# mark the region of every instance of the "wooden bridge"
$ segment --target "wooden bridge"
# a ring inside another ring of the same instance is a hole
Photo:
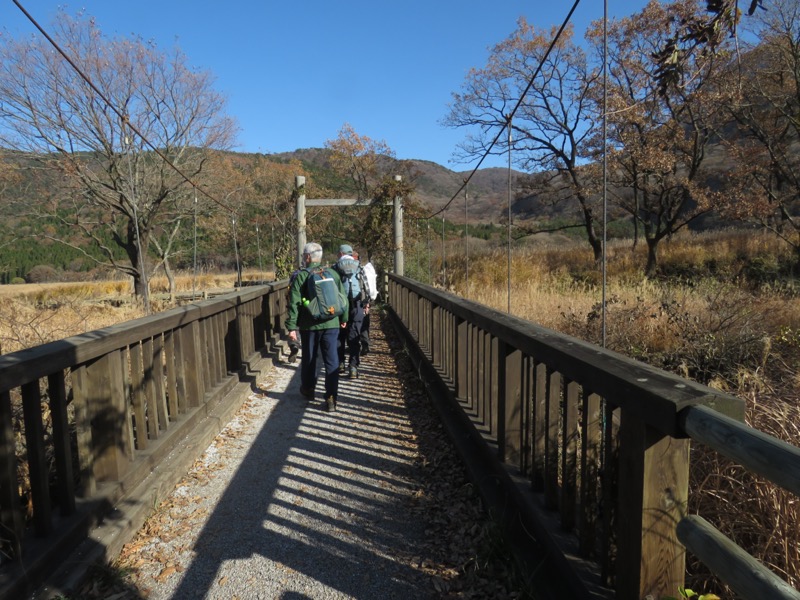
[[[690,442],[702,444],[800,496],[800,450],[743,425],[744,401],[571,338],[398,276],[390,276],[387,289],[388,313],[404,338],[427,391],[487,502],[503,507],[494,513],[508,524],[511,537],[520,524],[551,552],[576,597],[635,599],[674,596],[684,577],[686,551],[693,553],[743,598],[800,598],[800,593],[758,563],[698,515],[687,515]],[[113,557],[153,509],[153,498],[167,493],[241,405],[258,373],[271,368],[273,354],[282,350],[286,281],[243,289],[229,295],[0,357],[0,514],[3,557],[0,566],[0,598],[30,596],[44,582],[64,581],[77,552],[85,560]],[[93,533],[100,524],[117,529],[101,543]],[[15,440],[15,421],[23,423],[24,445]]]

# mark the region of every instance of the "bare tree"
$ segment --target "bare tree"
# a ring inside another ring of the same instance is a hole
[[[547,51],[556,34],[556,28],[538,30],[521,17],[516,31],[508,38],[493,48],[486,67],[469,71],[461,92],[453,94],[453,101],[444,123],[452,127],[468,127],[472,132],[461,145],[461,158],[476,158],[488,151],[499,130],[507,127],[510,114],[530,83],[529,88],[512,120],[512,160],[522,171],[548,174],[539,190],[529,189],[530,194],[545,202],[558,203],[574,201],[575,220],[559,229],[583,228],[596,260],[602,256],[602,240],[597,231],[597,197],[587,171],[581,168],[582,159],[588,151],[586,142],[598,117],[587,101],[588,94],[598,75],[590,69],[585,52],[574,43],[571,27],[565,30],[548,55]],[[500,154],[508,151],[508,136],[502,134],[491,153]],[[529,81],[538,68],[540,73],[534,80]],[[531,181],[541,182],[543,178],[538,177]]]
[[[731,176],[740,184],[739,193],[731,196],[723,211],[725,215],[757,224],[774,233],[793,250],[796,268],[800,262],[800,145],[800,0],[771,0],[767,11],[760,11],[747,25],[752,26],[759,43],[743,53],[740,65],[743,74],[740,85],[731,88],[730,113],[739,129],[730,131],[727,146],[737,165]]]
[[[707,152],[723,115],[726,60],[721,45],[716,53],[705,53],[693,46],[684,47],[684,68],[666,80],[660,77],[657,55],[667,40],[682,39],[681,34],[702,8],[697,0],[678,0],[666,5],[653,0],[641,11],[609,26],[608,140],[598,140],[598,144],[608,143],[609,179],[617,193],[616,203],[643,228],[648,251],[645,274],[654,275],[657,265],[658,244],[713,208],[719,197],[711,184]],[[589,35],[599,46],[601,33],[597,27]],[[594,98],[600,104],[599,89]]]
[[[349,179],[358,198],[373,200],[370,205],[362,208],[354,207],[346,215],[341,212],[331,218],[340,220],[339,232],[366,250],[372,262],[390,265],[393,251],[392,226],[392,207],[386,204],[396,196],[403,197],[407,218],[415,218],[419,213],[419,208],[412,200],[413,189],[411,174],[405,170],[403,164],[395,160],[395,152],[383,141],[374,140],[367,136],[358,134],[349,124],[344,124],[336,139],[326,141],[326,147],[332,151],[330,160],[331,166],[338,174]],[[394,179],[394,175],[402,175],[399,182]]]
[[[158,246],[162,262],[169,259],[165,251],[180,224],[180,215],[190,208],[195,194],[186,179],[200,177],[208,150],[231,148],[236,134],[235,122],[225,114],[226,99],[214,90],[211,74],[191,68],[184,54],[177,47],[166,53],[137,37],[106,38],[91,19],[79,14],[74,18],[62,12],[53,21],[51,37],[68,54],[80,73],[43,39],[37,38],[15,39],[8,35],[0,37],[0,137],[5,146],[28,152],[32,158],[62,172],[66,182],[62,189],[52,190],[52,209],[44,216],[64,222],[83,234],[83,240],[62,237],[57,240],[84,250],[89,242],[103,255],[101,262],[133,278],[136,295],[146,298],[148,275],[156,264],[148,264],[148,248]],[[156,246],[154,236],[164,236]]]

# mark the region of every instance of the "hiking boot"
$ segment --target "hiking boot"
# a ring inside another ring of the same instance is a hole
[[[299,353],[299,348],[295,346],[290,346],[290,351],[287,360],[288,363],[291,364],[295,363],[298,355]]]
[[[352,379],[357,379],[359,375],[358,374],[358,370],[356,366],[350,366],[349,371],[349,377]]]
[[[336,408],[336,400],[335,396],[331,395],[326,398],[326,409],[329,413],[330,412],[334,411]]]
[[[301,395],[309,399],[313,399],[314,397],[314,390],[309,388],[306,388],[301,385],[300,390]]]

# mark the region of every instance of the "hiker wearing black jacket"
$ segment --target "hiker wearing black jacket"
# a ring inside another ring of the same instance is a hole
[[[348,365],[345,374],[351,378],[357,378],[359,373],[361,350],[361,335],[365,314],[369,309],[369,295],[366,282],[358,260],[351,246],[347,244],[339,246],[338,260],[333,266],[342,279],[344,289],[349,301],[349,313],[347,327],[339,332],[339,361],[343,366],[347,357]]]

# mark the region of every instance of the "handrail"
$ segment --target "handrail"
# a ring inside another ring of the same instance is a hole
[[[288,280],[248,288],[226,295],[9,354],[0,357],[0,530],[0,598],[23,597],[40,585],[71,552],[86,545],[90,552],[113,555],[127,539],[116,530],[103,548],[87,537],[87,532],[104,520],[113,507],[128,507],[132,512],[123,517],[129,534],[144,520],[158,490],[170,489],[196,458],[188,447],[207,444],[246,398],[256,371],[284,336]],[[18,455],[14,422],[24,421],[25,455]],[[24,480],[18,477],[17,464],[25,464],[28,475]],[[21,486],[28,511],[26,516],[19,490]],[[194,444],[184,443],[189,435]]]
[[[678,536],[682,543],[715,573],[719,574],[722,578],[741,598],[766,599],[800,600],[800,592],[787,584],[701,517],[697,516],[687,516],[677,526]]]
[[[686,408],[679,416],[681,427],[692,439],[709,447],[730,459],[800,497],[800,449],[774,437],[747,426],[703,406]]]
[[[458,410],[482,444],[487,458],[496,462],[518,510],[540,543],[547,545],[587,593],[599,585],[619,599],[674,596],[684,580],[685,544],[741,597],[797,598],[797,592],[751,557],[739,560],[743,551],[687,514],[690,440],[700,442],[800,496],[800,449],[744,425],[744,401],[583,341],[497,311],[409,279],[391,275],[389,294],[392,314],[413,349],[427,364],[437,383],[428,387],[443,394],[450,407]],[[708,545],[726,550],[731,560],[708,559]],[[771,596],[754,594],[753,589],[768,589]],[[746,561],[748,576],[740,571]]]

